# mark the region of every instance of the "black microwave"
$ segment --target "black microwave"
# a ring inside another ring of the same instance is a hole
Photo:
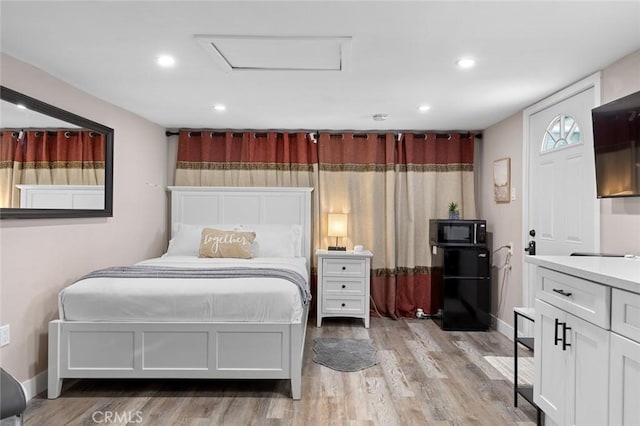
[[[487,246],[486,224],[486,220],[452,220],[432,219],[430,222],[430,241],[431,245],[442,246]]]

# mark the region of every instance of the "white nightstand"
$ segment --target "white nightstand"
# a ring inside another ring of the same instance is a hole
[[[363,318],[365,328],[369,328],[370,269],[372,253],[366,249],[360,252],[346,251],[339,251],[317,250],[315,254],[318,259],[317,298],[317,327],[321,327],[322,317],[348,317]]]

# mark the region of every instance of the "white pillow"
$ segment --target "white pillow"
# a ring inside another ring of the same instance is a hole
[[[174,234],[169,243],[167,251],[165,255],[172,256],[198,256],[199,252],[201,237],[203,228],[214,228],[222,230],[233,230],[238,225],[196,225],[180,223],[176,223]]]
[[[235,231],[252,231],[256,233],[253,246],[253,253],[254,257],[298,257],[302,256],[302,231],[300,225],[273,225],[251,224],[236,226]]]

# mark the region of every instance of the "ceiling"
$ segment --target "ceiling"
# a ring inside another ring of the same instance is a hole
[[[4,1],[0,2],[1,51],[38,68],[89,93],[168,128],[194,128],[344,130],[482,130],[640,48],[640,1],[611,2],[607,1],[438,1],[283,1],[192,1]],[[473,69],[459,69],[455,62],[465,55],[477,60]],[[163,68],[155,62],[162,53],[176,58],[173,67]],[[374,114],[387,114],[386,121],[373,121]],[[226,111],[214,111],[214,104],[225,104]],[[431,106],[427,112],[417,111],[422,103]]]

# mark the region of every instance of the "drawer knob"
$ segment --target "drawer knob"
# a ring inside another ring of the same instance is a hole
[[[342,303],[341,306],[344,307],[347,305],[344,303]]]
[[[346,270],[346,266],[342,266],[342,269],[343,271]]]
[[[343,288],[341,289],[343,289],[347,288],[346,287],[345,283],[344,285],[343,283],[341,287]]]

